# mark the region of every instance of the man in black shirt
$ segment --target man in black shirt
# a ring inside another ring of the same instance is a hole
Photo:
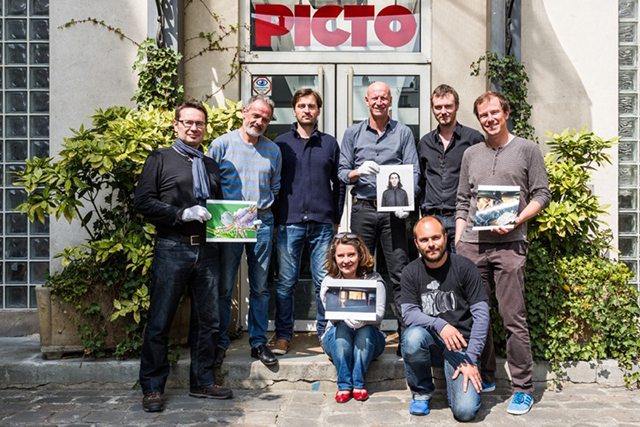
[[[418,145],[418,153],[421,169],[421,176],[420,187],[422,194],[421,204],[423,215],[429,215],[437,217],[444,225],[447,232],[447,248],[450,252],[455,253],[454,239],[455,235],[455,220],[456,198],[462,157],[465,150],[472,145],[484,141],[482,134],[476,130],[462,125],[456,121],[456,117],[459,106],[459,97],[455,89],[443,83],[434,90],[431,97],[432,111],[438,123],[437,128],[422,137]]]
[[[408,328],[402,336],[402,352],[405,364],[407,382],[413,395],[410,411],[411,415],[427,415],[429,411],[429,401],[435,389],[430,367],[444,365],[448,401],[455,418],[461,421],[468,421],[474,418],[481,404],[480,394],[482,389],[478,360],[483,349],[489,325],[489,306],[479,270],[471,260],[446,251],[446,234],[442,224],[436,217],[424,217],[414,225],[414,242],[422,257],[408,264],[403,270],[401,285],[402,294],[401,301],[403,319]]]
[[[190,381],[190,397],[226,399],[234,395],[231,390],[215,385],[213,362],[219,331],[218,298],[219,265],[217,244],[205,242],[206,230],[205,222],[212,217],[205,207],[206,198],[221,199],[219,166],[214,160],[205,156],[200,146],[206,132],[207,112],[201,102],[187,101],[178,106],[175,113],[174,128],[179,137],[171,147],[154,150],[147,158],[136,189],[134,203],[136,210],[148,218],[156,227],[157,232],[154,251],[148,320],[143,344],[140,369],[140,383],[144,394],[143,409],[148,412],[158,412],[164,409],[163,393],[170,368],[168,358],[168,334],[184,288],[189,287],[191,304],[190,342],[191,350]]]

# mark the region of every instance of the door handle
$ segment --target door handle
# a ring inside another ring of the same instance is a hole
[[[324,88],[324,70],[322,66],[318,66],[318,91],[320,95],[323,100],[325,99]],[[324,130],[324,116],[321,109],[321,113],[319,117],[317,122],[318,124],[318,128],[322,133]]]
[[[353,82],[354,72],[353,67],[349,66],[348,68],[347,77],[348,78],[347,83],[347,128],[353,124]]]

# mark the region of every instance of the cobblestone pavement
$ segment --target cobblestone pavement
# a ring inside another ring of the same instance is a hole
[[[425,417],[411,416],[408,412],[410,397],[408,391],[387,391],[374,393],[367,402],[351,401],[345,404],[337,404],[333,399],[333,393],[285,390],[237,390],[233,399],[224,401],[190,398],[184,390],[172,389],[167,391],[165,411],[161,413],[145,413],[141,406],[141,392],[133,390],[11,390],[0,390],[0,426],[110,426],[182,425],[283,426],[369,426],[412,425],[449,426],[458,424],[453,418],[442,393],[438,391],[431,402],[432,413]],[[594,385],[568,385],[560,392],[547,390],[536,393],[535,405],[530,413],[517,417],[506,414],[508,394],[501,390],[483,396],[483,404],[475,422],[490,426],[560,426],[564,427],[613,426],[640,426],[640,391],[631,391],[621,388],[606,388]]]

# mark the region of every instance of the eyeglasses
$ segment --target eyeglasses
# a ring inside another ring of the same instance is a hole
[[[206,125],[206,123],[201,121],[181,120],[175,120],[180,123],[187,128],[191,128],[195,125],[197,129],[204,129]]]
[[[357,239],[358,236],[356,234],[350,233],[346,233],[342,232],[344,233],[339,233],[335,234],[333,238],[336,239],[344,239],[342,238],[351,239]]]

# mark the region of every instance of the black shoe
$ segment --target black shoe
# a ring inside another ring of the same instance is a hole
[[[256,347],[251,348],[251,357],[257,358],[266,366],[270,366],[274,365],[278,363],[276,356],[271,352],[265,344],[263,344]]]
[[[214,385],[195,387],[190,388],[189,396],[194,397],[201,398],[224,399],[229,399],[234,396],[232,390],[219,386],[214,384]]]
[[[142,402],[143,409],[147,412],[159,412],[163,411],[164,407],[164,400],[161,393],[157,392],[152,392],[144,395]]]
[[[213,367],[216,368],[220,368],[226,355],[226,350],[224,350],[220,348],[219,347],[216,351],[215,356],[213,363]]]

